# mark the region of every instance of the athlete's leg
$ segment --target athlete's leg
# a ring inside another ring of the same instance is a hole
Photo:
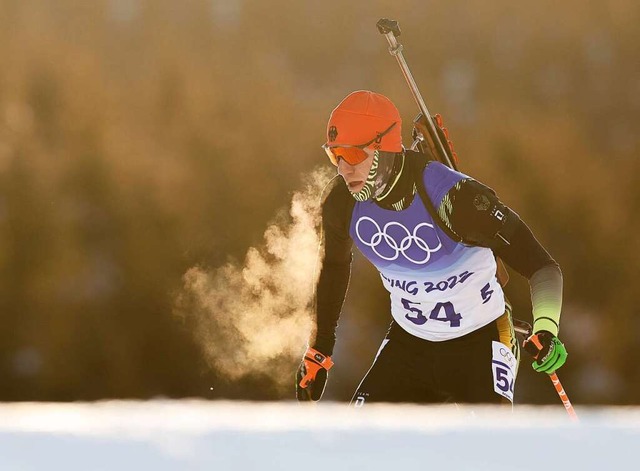
[[[425,357],[424,353],[416,350],[415,343],[424,341],[411,336],[393,322],[389,332],[382,344],[371,367],[358,387],[352,399],[351,404],[356,407],[360,407],[366,403],[379,402],[399,403],[403,402],[422,403],[431,403],[442,402],[442,398],[429,393],[431,377],[431,362]]]
[[[505,313],[501,318],[478,330],[458,339],[444,342],[438,353],[438,360],[436,364],[436,379],[439,389],[448,396],[451,401],[459,403],[484,403],[503,404],[510,401],[496,392],[496,381],[494,377],[493,352],[493,341],[503,343],[512,354],[512,348],[517,351],[517,344],[511,323],[509,313]],[[505,385],[507,381],[498,379],[498,384]],[[517,374],[517,359],[513,369]],[[509,382],[509,388],[513,385]]]

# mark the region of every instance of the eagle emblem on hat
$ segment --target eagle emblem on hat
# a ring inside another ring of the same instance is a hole
[[[334,142],[337,138],[338,134],[338,131],[336,126],[331,126],[328,133],[329,140],[330,142]]]

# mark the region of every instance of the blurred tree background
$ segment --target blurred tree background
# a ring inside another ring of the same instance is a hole
[[[640,280],[640,222],[634,219],[640,208],[638,144],[640,137],[640,4],[631,0],[513,2],[505,0],[390,1],[182,0],[0,0],[0,400],[80,400],[122,397],[294,398],[265,387],[261,377],[228,383],[207,367],[187,327],[172,315],[172,305],[185,270],[196,265],[215,267],[244,254],[301,183],[301,175],[327,163],[321,148],[329,111],[353,89],[371,89],[389,96],[403,113],[405,143],[410,143],[410,122],[417,112],[407,87],[375,24],[381,16],[399,20],[406,57],[432,112],[443,113],[466,172],[489,185],[526,220],[561,265],[565,276],[565,303],[561,336],[570,351],[569,363],[562,370],[563,383],[577,404],[639,404],[640,314],[635,291]],[[386,298],[376,274],[358,255],[326,398],[346,401],[366,370],[389,323]],[[524,361],[517,396],[520,402],[557,403],[551,383],[535,375]],[[527,282],[515,274],[508,289],[519,317],[530,319]]]

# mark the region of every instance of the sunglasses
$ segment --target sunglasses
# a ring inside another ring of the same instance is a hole
[[[364,149],[379,140],[393,129],[397,122],[394,122],[391,126],[381,133],[378,133],[375,138],[361,145],[340,145],[332,146],[325,144],[322,146],[333,165],[337,166],[340,159],[344,160],[351,165],[356,165],[367,159],[368,155]]]

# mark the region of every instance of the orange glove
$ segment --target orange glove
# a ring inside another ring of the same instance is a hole
[[[328,370],[333,366],[333,362],[330,357],[323,354],[313,348],[309,347],[298,369],[296,377],[296,393],[298,401],[318,401],[322,396],[326,383],[328,375]]]

